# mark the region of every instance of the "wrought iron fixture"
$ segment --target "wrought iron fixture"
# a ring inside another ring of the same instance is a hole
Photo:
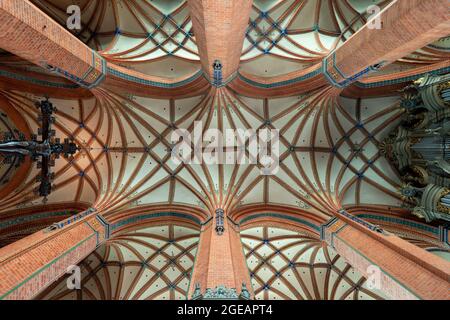
[[[217,87],[222,85],[222,69],[223,67],[220,61],[219,60],[215,60],[213,64],[213,85]]]
[[[75,143],[66,138],[62,143],[59,138],[55,138],[55,131],[51,127],[55,120],[53,114],[56,109],[47,97],[45,100],[36,103],[36,107],[40,110],[40,115],[38,119],[41,123],[37,133],[32,135],[30,140],[26,140],[24,133],[17,133],[16,135],[6,134],[3,135],[3,140],[0,141],[0,152],[5,159],[13,159],[18,158],[22,160],[28,155],[33,162],[37,162],[37,168],[41,170],[41,174],[37,177],[37,181],[41,184],[34,190],[38,195],[44,197],[45,202],[48,196],[51,192],[52,188],[51,184],[55,174],[49,169],[55,165],[55,159],[58,159],[61,155],[66,158],[73,156],[79,149]],[[41,136],[41,140],[38,140],[38,136]]]
[[[225,229],[224,228],[224,210],[222,209],[217,209],[216,212],[216,225],[215,229],[217,234],[220,235],[222,235]]]

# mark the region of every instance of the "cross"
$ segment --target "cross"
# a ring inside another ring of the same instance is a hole
[[[37,162],[37,168],[42,171],[36,180],[41,183],[35,191],[40,196],[44,197],[44,202],[47,202],[47,197],[51,192],[52,187],[51,183],[54,178],[54,173],[51,172],[51,167],[55,166],[55,159],[57,159],[62,155],[66,158],[71,157],[79,150],[78,146],[67,138],[61,143],[60,139],[55,137],[55,131],[51,128],[56,119],[52,116],[56,109],[47,97],[45,100],[35,103],[40,112],[38,119],[42,124],[38,129],[38,134],[32,135],[30,140],[26,140],[24,134],[19,132],[17,135],[8,134],[4,134],[3,138],[0,142],[0,152],[6,160],[6,162],[16,159],[23,161],[26,156],[29,156],[33,162]],[[43,138],[38,141],[39,134]]]

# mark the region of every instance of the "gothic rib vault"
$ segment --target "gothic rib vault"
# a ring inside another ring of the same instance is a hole
[[[68,0],[32,0],[17,4],[12,0],[0,1],[0,21],[0,130],[15,135],[20,131],[28,140],[42,125],[36,102],[48,97],[55,107],[55,138],[73,140],[80,149],[73,157],[55,159],[51,193],[45,198],[35,192],[42,169],[28,159],[16,166],[14,161],[0,166],[0,245],[0,277],[17,268],[16,260],[29,258],[34,252],[44,252],[42,260],[33,264],[34,276],[30,278],[26,271],[16,273],[10,283],[0,286],[0,299],[177,299],[206,298],[217,287],[224,286],[241,298],[272,299],[366,299],[443,297],[448,286],[448,226],[440,222],[427,223],[411,214],[400,191],[403,185],[402,175],[380,150],[383,141],[400,124],[405,113],[399,90],[426,74],[449,74],[449,50],[450,18],[441,9],[445,1],[424,2],[333,0],[260,0],[236,2],[205,0],[148,1],[144,0],[77,0],[81,13],[81,30],[66,31]],[[279,171],[273,175],[260,175],[260,164],[177,164],[172,161],[172,132],[181,128],[192,132],[195,120],[203,122],[203,129],[278,129],[280,134]],[[387,273],[386,291],[369,287],[364,263],[352,260],[351,250],[366,251],[353,242],[343,249],[327,240],[327,234],[343,224],[355,240],[368,233],[374,243],[367,257]],[[409,259],[411,273],[420,272],[436,287],[430,294],[406,275],[395,275],[396,265],[383,264],[382,252]],[[373,3],[382,10],[383,28],[373,33],[373,42],[386,40],[386,47],[375,51],[363,39],[370,23],[366,9]],[[67,264],[80,264],[82,290],[67,290]],[[219,236],[214,230],[217,208],[225,211],[225,233]],[[12,27],[33,30],[13,38]],[[212,62],[219,61],[223,69],[218,80]],[[380,235],[372,225],[380,225],[390,236]],[[395,54],[387,46],[396,42]]]

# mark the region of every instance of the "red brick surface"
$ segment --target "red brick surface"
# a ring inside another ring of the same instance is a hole
[[[327,231],[327,242],[331,243],[330,232],[335,232],[341,227],[345,225],[333,238],[332,243],[337,252],[350,264],[364,275],[368,276],[368,267],[375,264],[384,272],[382,279],[382,291],[394,299],[413,299],[417,297],[421,299],[450,299],[450,263],[393,235],[379,235],[373,236],[369,235],[370,230],[366,232],[341,221]],[[384,241],[380,241],[377,237],[383,237]],[[388,241],[392,245],[387,245]]]
[[[221,61],[223,66],[223,79],[225,80],[238,69],[246,29],[248,24],[251,8],[253,1],[249,0],[232,1],[230,0],[188,0],[195,36],[204,70],[212,77],[212,65],[216,59]]]
[[[202,233],[200,238],[199,249],[194,267],[194,271],[189,292],[189,297],[191,296],[196,284],[199,283],[203,294],[206,288],[214,288],[220,285],[226,286],[228,288],[236,288],[238,293],[241,291],[242,283],[246,284],[247,288],[251,292],[251,287],[249,274],[240,239],[239,233],[231,227],[229,222],[225,219],[225,232],[221,235],[217,235],[212,220]]]
[[[99,240],[104,241],[104,232],[103,228],[95,219],[95,217],[88,217],[83,220],[67,226],[62,229],[51,232],[40,231],[32,235],[0,249],[0,299],[30,299],[66,272],[68,266],[78,263],[89,254],[97,247],[97,230],[99,233]]]
[[[346,43],[335,51],[337,67],[348,76],[353,75],[366,68],[382,61],[390,63],[402,58],[414,51],[450,34],[450,13],[448,0],[401,0],[393,2],[381,12],[382,29],[371,29],[366,25],[346,41]],[[339,81],[343,79],[339,77]]]
[[[0,19],[1,23],[0,34],[0,47],[40,66],[50,65],[62,69],[79,78],[83,78],[93,64],[93,51],[83,43],[37,8],[27,0],[15,1],[17,0],[2,0],[0,3]],[[101,66],[97,65],[95,69],[97,73],[101,73]]]

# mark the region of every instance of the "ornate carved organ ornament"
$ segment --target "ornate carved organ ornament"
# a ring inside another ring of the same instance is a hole
[[[450,74],[442,76],[427,76],[418,80],[403,90],[403,96],[401,104],[405,112],[400,126],[381,144],[380,148],[384,154],[396,167],[402,176],[403,184],[400,191],[405,201],[412,206],[412,212],[427,221],[440,220],[450,221]]]
[[[251,296],[250,292],[249,292],[245,283],[242,283],[241,292],[242,293],[238,294],[236,288],[228,288],[224,286],[218,286],[214,288],[207,288],[203,294],[199,283],[195,284],[195,289],[192,295],[192,300],[250,300]]]

